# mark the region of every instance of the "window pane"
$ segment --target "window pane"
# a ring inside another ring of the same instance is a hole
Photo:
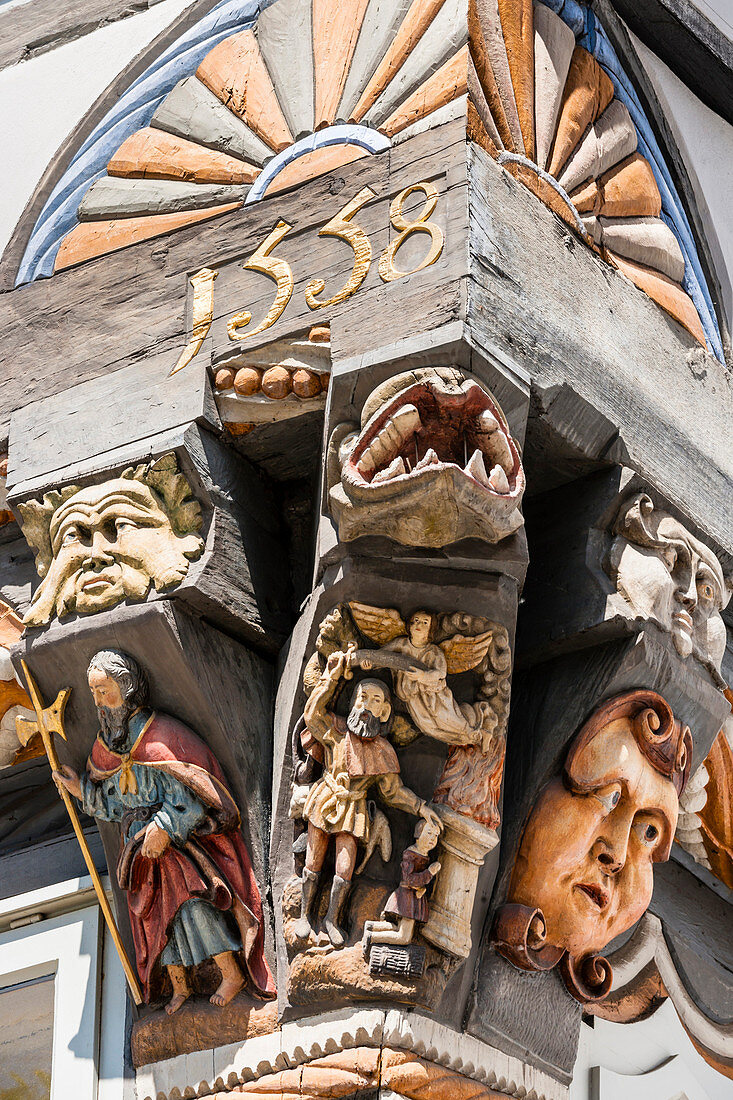
[[[54,1001],[54,977],[49,976],[0,990],[0,1100],[49,1100],[51,1081]]]

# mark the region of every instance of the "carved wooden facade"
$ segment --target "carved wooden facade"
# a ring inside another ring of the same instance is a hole
[[[731,584],[728,321],[704,218],[624,25],[610,2],[532,0],[196,0],[99,99],[40,182],[3,256],[0,319],[8,344],[0,550],[0,860],[11,897],[89,872],[87,903],[101,904],[116,1013],[126,1020],[124,1100],[189,1096],[567,1098],[589,1023],[632,1028],[670,1006],[704,1064],[722,1080],[733,1076],[729,917],[733,883],[728,612]]]

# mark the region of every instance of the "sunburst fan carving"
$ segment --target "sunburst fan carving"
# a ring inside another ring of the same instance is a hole
[[[170,47],[128,88],[83,143],[43,206],[20,265],[17,284],[221,214],[383,149],[415,132],[460,116],[467,122],[468,133],[588,242],[722,360],[722,341],[694,238],[665,160],[631,82],[592,11],[573,0],[317,0],[222,0]]]
[[[77,210],[78,224],[63,240],[54,265],[56,270],[195,221],[206,219],[300,182],[356,158],[388,148],[392,140],[432,114],[466,94],[468,56],[465,0],[282,0],[276,0],[263,10],[254,26],[221,40],[203,59],[194,73],[179,81],[159,104],[148,124],[127,137],[107,162],[105,174],[88,188]]]
[[[696,306],[682,286],[687,265],[679,239],[662,214],[662,195],[650,162],[639,150],[640,134],[612,79],[591,53],[577,42],[572,28],[546,4],[529,0],[469,0],[470,52],[471,133],[489,152],[612,263],[705,345],[707,339]]]

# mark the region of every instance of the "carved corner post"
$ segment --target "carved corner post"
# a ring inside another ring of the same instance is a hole
[[[524,476],[517,440],[522,438],[528,396],[518,380],[459,341],[440,347],[415,337],[406,348],[376,351],[368,362],[334,361],[326,411],[326,438],[314,589],[291,639],[276,699],[272,866],[281,972],[280,1001],[307,1016],[334,1002],[381,999],[424,1006],[457,1026],[466,996],[496,864],[516,613],[527,561],[521,511]],[[365,745],[360,684],[383,684],[389,715],[377,738],[389,762],[371,763],[376,751]],[[355,837],[356,864],[339,863],[339,830]],[[333,897],[345,865],[349,871],[343,904]],[[369,817],[365,830],[358,821],[361,812]]]
[[[631,930],[647,907],[668,922],[668,935],[679,935],[678,917],[668,900],[673,881],[684,894],[675,858],[669,861],[682,791],[707,754],[729,710],[719,675],[725,635],[720,615],[729,595],[720,559],[678,510],[632,472],[618,468],[592,474],[568,487],[541,494],[527,506],[527,527],[539,567],[528,575],[514,681],[507,764],[505,815],[501,860],[469,1023],[469,1032],[511,1050],[526,1049],[532,1060],[569,1082],[575,1057],[582,1004],[591,1014],[611,989],[613,966],[599,955],[612,939]],[[622,844],[613,831],[624,809],[630,825]],[[630,791],[645,792],[643,804],[630,806]],[[636,761],[634,777],[624,775],[632,759]]]

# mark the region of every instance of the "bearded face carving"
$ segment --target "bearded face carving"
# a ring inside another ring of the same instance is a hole
[[[440,547],[470,537],[494,543],[514,533],[524,523],[520,508],[525,482],[520,456],[501,409],[483,387],[453,368],[421,368],[392,378],[378,386],[363,405],[360,430],[352,424],[340,424],[330,437],[328,466],[330,507],[343,542],[365,535],[385,535],[406,546]]]
[[[611,985],[610,966],[597,953],[640,919],[652,899],[653,864],[668,859],[677,820],[680,794],[688,776],[692,747],[689,730],[676,722],[667,703],[654,692],[638,690],[614,698],[597,710],[573,741],[561,776],[550,781],[540,794],[524,830],[509,889],[507,904],[499,911],[493,935],[498,950],[522,969],[548,969],[560,962],[568,989],[580,1000],[601,999]]]
[[[605,566],[619,593],[639,616],[652,620],[669,633],[680,656],[687,659],[693,653],[719,670],[725,650],[726,634],[721,612],[730,597],[719,560],[710,549],[694,537],[676,518],[656,507],[648,494],[637,494],[622,506],[613,528],[614,537]]]
[[[167,591],[182,583],[191,561],[201,556],[204,541],[195,533],[201,528],[201,511],[185,478],[178,471],[175,455],[168,455],[150,466],[127,470],[120,477],[84,488],[73,486],[46,495],[42,501],[19,505],[25,537],[35,552],[37,569],[42,578],[24,622],[36,626],[72,613],[90,614],[111,608],[126,599],[144,600],[152,584],[157,591]]]

